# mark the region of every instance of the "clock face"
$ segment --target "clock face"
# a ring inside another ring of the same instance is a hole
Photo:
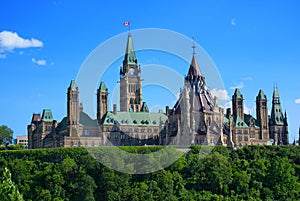
[[[129,72],[132,76],[134,73],[135,69],[134,68],[130,68]]]

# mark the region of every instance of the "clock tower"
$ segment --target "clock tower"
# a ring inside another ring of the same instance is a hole
[[[125,56],[123,62],[123,66],[121,66],[120,71],[120,111],[123,112],[138,112],[141,110],[142,104],[142,87],[141,70],[138,64],[133,45],[131,33],[128,34]]]

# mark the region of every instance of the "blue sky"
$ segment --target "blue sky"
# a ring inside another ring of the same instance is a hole
[[[5,124],[14,130],[15,136],[27,134],[26,127],[30,122],[32,113],[39,113],[45,108],[51,108],[55,118],[59,121],[66,115],[66,91],[71,79],[75,79],[84,60],[97,46],[110,38],[127,30],[122,23],[130,20],[132,29],[153,28],[159,28],[172,30],[190,37],[194,36],[196,41],[210,56],[216,65],[222,77],[226,91],[230,97],[233,93],[233,88],[238,86],[245,98],[245,106],[249,112],[255,116],[255,98],[258,93],[259,89],[263,89],[269,100],[269,110],[271,101],[274,83],[277,83],[282,103],[282,108],[287,110],[290,136],[290,141],[298,136],[300,105],[299,81],[300,69],[300,25],[299,1],[261,1],[257,0],[247,1],[175,1],[70,1],[1,1],[0,24],[0,86],[1,90],[0,111],[0,124]],[[147,54],[140,54],[139,61],[147,61]],[[111,74],[110,80],[118,81],[118,75]],[[151,106],[155,105],[150,97],[145,97]],[[169,106],[175,100],[170,100]],[[12,43],[10,39],[16,39]]]

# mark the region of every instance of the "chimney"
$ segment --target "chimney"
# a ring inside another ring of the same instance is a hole
[[[116,115],[117,113],[117,105],[115,104],[113,104],[113,114]]]
[[[169,106],[166,106],[166,115],[170,114],[169,113]]]
[[[231,108],[227,108],[226,111],[226,117],[229,118],[231,114]]]

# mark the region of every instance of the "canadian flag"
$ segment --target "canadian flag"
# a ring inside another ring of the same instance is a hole
[[[125,21],[127,22],[123,22],[123,25],[127,26],[130,25],[130,21]]]

